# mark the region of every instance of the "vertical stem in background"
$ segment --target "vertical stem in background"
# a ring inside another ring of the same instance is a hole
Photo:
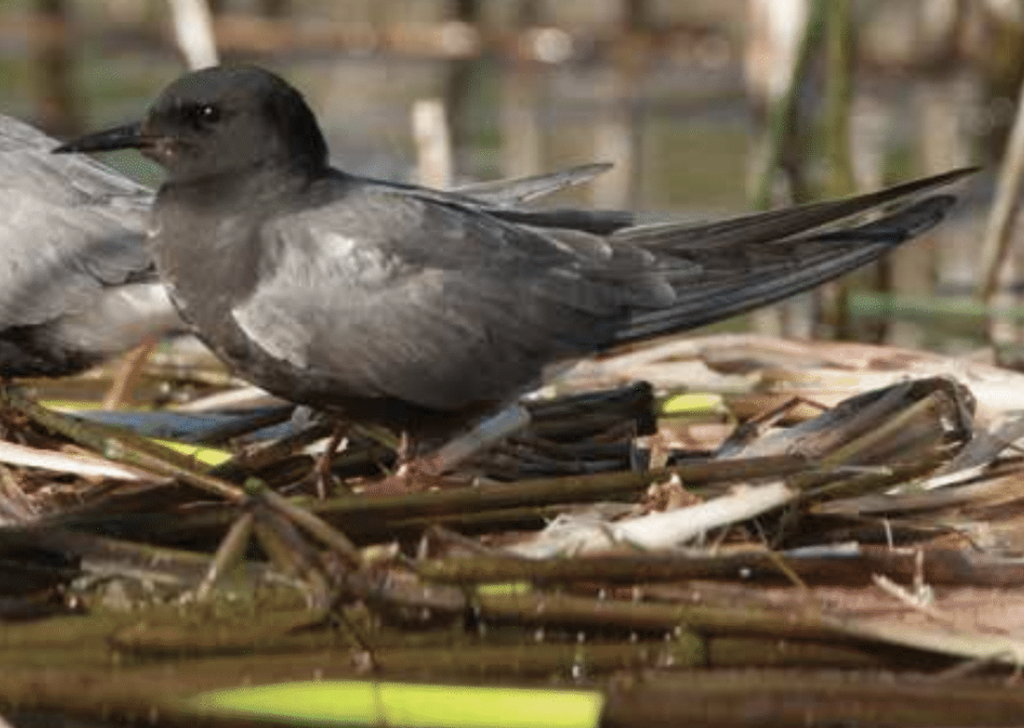
[[[36,0],[35,5],[39,20],[32,26],[37,30],[33,40],[35,63],[33,64],[37,94],[37,117],[41,126],[50,133],[59,136],[71,136],[80,131],[80,118],[72,76],[72,57],[70,51],[74,44],[70,41],[67,6],[66,0]]]
[[[822,196],[828,198],[846,196],[856,191],[851,155],[850,134],[850,114],[853,85],[854,63],[854,33],[850,0],[833,0],[827,5],[826,28],[825,117],[824,136],[827,168],[826,187]],[[849,284],[845,279],[826,284],[815,293],[819,303],[817,329],[823,324],[830,329],[830,338],[849,338],[851,333],[848,308]]]
[[[259,4],[261,14],[266,18],[284,18],[291,10],[292,0],[261,0]]]
[[[1024,188],[1024,83],[1018,95],[1015,118],[1001,166],[995,195],[987,222],[982,246],[979,279],[978,297],[987,301],[995,309],[1012,303],[1012,295],[999,290],[1012,281],[1014,266],[1009,266],[1012,250],[1011,245],[1019,208],[1019,200]],[[1015,338],[1016,326],[1011,323],[1001,324],[992,318],[989,323],[989,335],[994,343],[1007,343]]]
[[[615,166],[607,173],[596,179],[592,187],[594,205],[606,208],[630,208],[639,174],[641,112],[638,101],[641,76],[649,49],[642,45],[640,30],[644,29],[648,21],[648,0],[619,0],[619,28],[617,33],[618,41],[612,53],[611,66],[604,86],[607,109],[596,123],[595,159],[613,161]]]
[[[752,21],[760,25],[751,32],[752,43],[761,44],[748,50],[748,84],[753,92],[763,94],[766,110],[766,127],[756,158],[751,202],[756,209],[767,209],[774,204],[773,194],[780,170],[787,173],[792,202],[802,202],[806,196],[800,167],[803,163],[798,132],[798,98],[820,38],[828,4],[825,0],[751,0]],[[750,319],[755,330],[767,334],[810,335],[813,297],[803,296],[772,307],[752,312]]]
[[[1013,224],[1018,208],[1018,201],[1024,188],[1024,84],[1018,92],[1015,118],[999,174],[996,196],[989,214],[981,252],[980,284],[978,294],[981,299],[989,298],[996,291],[1000,270],[1007,256],[1012,238]]]
[[[526,57],[525,49],[520,46],[514,49],[514,58],[503,65],[500,71],[500,112],[502,176],[509,177],[529,176],[541,172],[543,165],[543,135],[539,116],[540,102],[538,64],[532,57]],[[538,24],[539,12],[537,0],[521,0],[517,5],[513,26],[520,39],[525,28],[534,27]]]
[[[810,60],[819,38],[827,4],[824,0],[812,0],[804,16],[798,47],[792,58],[792,64],[784,82],[776,88],[767,88],[767,127],[764,140],[763,160],[756,175],[750,202],[756,209],[768,209],[772,203],[772,189],[775,176],[784,163],[784,154],[796,127],[797,98],[799,90],[808,70]],[[788,30],[797,19],[788,1],[784,7],[774,2],[763,11],[770,23],[782,25]],[[791,15],[787,22],[781,24],[773,14],[787,12]],[[762,62],[771,64],[776,60],[767,54]],[[768,30],[769,35],[774,36],[773,30]]]
[[[444,108],[446,108],[451,147],[456,158],[474,146],[469,123],[469,102],[475,75],[480,63],[479,57],[451,60],[445,66],[444,90],[442,95]],[[478,26],[482,23],[480,0],[452,0],[450,13],[453,20],[469,25]],[[457,161],[453,163],[460,169],[466,170],[471,168],[463,159],[461,164]]]
[[[850,195],[856,191],[850,149],[849,119],[853,86],[854,62],[854,32],[850,0],[832,0],[827,4],[826,37],[827,66],[825,80],[825,141],[828,173],[823,198],[829,198]]]
[[[194,70],[219,64],[211,10],[207,0],[168,0],[174,25],[175,39],[189,69]]]
[[[417,174],[419,184],[439,189],[446,189],[453,186],[454,174],[454,165],[450,130],[443,101],[436,98],[416,100],[412,110],[412,125],[417,154]]]

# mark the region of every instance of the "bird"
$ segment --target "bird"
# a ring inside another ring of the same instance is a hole
[[[703,223],[639,222],[627,211],[529,207],[509,192],[443,191],[352,174],[330,166],[326,141],[313,111],[298,90],[276,74],[256,66],[214,66],[178,77],[159,94],[141,121],[79,137],[54,150],[63,153],[135,148],[167,169],[167,176],[153,203],[150,236],[157,269],[182,317],[235,373],[281,397],[352,420],[380,424],[405,433],[455,432],[537,386],[549,366],[660,336],[676,334],[783,299],[865,264],[939,223],[956,199],[949,194],[922,194],[966,176],[971,170],[957,170],[863,195]],[[895,207],[866,222],[836,227],[837,221],[895,203]]]
[[[184,327],[158,276],[144,239],[154,192],[85,157],[54,157],[50,153],[57,141],[37,129],[8,116],[0,115],[0,350],[0,378],[65,376],[74,374],[150,339]]]
[[[50,153],[59,142],[30,125],[0,113],[0,279],[0,378],[70,376],[152,339],[187,330],[157,275],[146,233],[154,191],[89,158],[80,156],[55,156]],[[497,206],[521,204],[567,186],[578,185],[605,171],[609,165],[590,164],[530,177],[465,185],[463,191]]]

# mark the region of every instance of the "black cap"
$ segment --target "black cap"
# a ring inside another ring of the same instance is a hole
[[[183,76],[167,86],[150,108],[144,120],[82,137],[57,148],[56,152],[92,152],[136,148],[168,169],[171,179],[182,180],[222,173],[242,173],[254,165],[275,165],[314,173],[327,167],[328,148],[313,113],[300,93],[281,78],[266,70],[251,66],[221,67],[200,70]]]

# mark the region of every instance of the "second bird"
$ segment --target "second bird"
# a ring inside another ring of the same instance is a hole
[[[162,164],[169,173],[153,207],[152,231],[157,268],[180,312],[212,349],[241,376],[290,400],[412,432],[453,429],[536,386],[546,365],[635,341],[693,328],[785,298],[867,263],[940,221],[954,200],[946,195],[927,196],[861,226],[820,230],[821,226],[956,180],[966,172],[958,171],[857,197],[756,214],[713,223],[635,225],[630,215],[616,212],[525,208],[460,194],[358,177],[330,167],[327,147],[317,121],[300,93],[276,75],[256,67],[216,67],[182,76],[163,91],[141,123],[86,136],[61,147],[60,151],[98,151],[133,147]]]

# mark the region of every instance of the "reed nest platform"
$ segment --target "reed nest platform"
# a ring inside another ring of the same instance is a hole
[[[409,474],[400,493],[379,488],[396,464],[391,434],[356,429],[341,443],[325,478],[320,455],[331,428],[294,416],[278,402],[237,384],[191,346],[163,346],[123,384],[123,371],[100,370],[61,383],[27,382],[3,389],[0,554],[0,705],[6,714],[58,713],[129,725],[247,725],[246,713],[217,711],[194,696],[247,686],[357,680],[373,686],[380,703],[395,684],[442,684],[450,691],[452,722],[474,700],[457,691],[470,686],[533,688],[599,696],[591,724],[612,725],[800,725],[855,721],[859,725],[1020,725],[1024,695],[1016,678],[1024,658],[1024,462],[1015,443],[1024,435],[1024,375],[983,362],[863,344],[801,343],[750,335],[721,335],[665,342],[578,365],[526,402],[532,425],[441,475]],[[270,724],[302,724],[302,709],[260,712]],[[97,404],[112,387],[133,397],[103,411]],[[382,707],[374,719],[404,724]]]

